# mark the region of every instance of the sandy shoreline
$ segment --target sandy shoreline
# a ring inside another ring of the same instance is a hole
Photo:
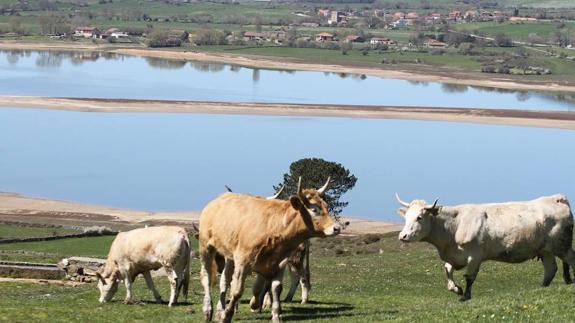
[[[0,107],[40,108],[58,110],[88,112],[181,113],[280,116],[334,117],[351,118],[380,119],[398,119],[453,122],[535,127],[568,129],[575,130],[575,113],[556,111],[537,111],[490,109],[406,107],[384,106],[337,105],[292,104],[270,103],[240,103],[218,102],[184,101],[80,98],[64,98],[21,96],[0,96]]]
[[[65,224],[70,221],[79,222],[84,222],[88,225],[96,224],[101,225],[112,224],[131,225],[141,225],[146,223],[159,224],[163,223],[172,224],[191,225],[199,220],[200,211],[164,212],[154,212],[114,208],[103,206],[48,199],[27,197],[13,193],[0,193],[0,221],[54,223]],[[401,230],[400,225],[382,221],[370,220],[348,217],[343,218],[351,223],[346,230],[347,234],[384,233]]]
[[[575,92],[575,85],[567,84],[560,84],[551,81],[531,82],[522,82],[502,77],[492,77],[485,79],[470,75],[456,77],[447,71],[440,72],[427,70],[423,71],[414,71],[385,69],[369,67],[329,64],[309,63],[287,57],[283,58],[275,58],[250,55],[238,55],[226,53],[207,53],[191,51],[182,51],[151,49],[143,47],[120,48],[111,46],[80,43],[81,44],[35,43],[26,43],[11,41],[0,41],[0,49],[42,50],[103,51],[121,54],[138,56],[170,59],[212,62],[231,64],[257,68],[290,70],[299,71],[314,71],[355,74],[361,74],[386,78],[430,82],[438,82],[464,85],[490,87],[514,90],[556,91],[567,92]]]

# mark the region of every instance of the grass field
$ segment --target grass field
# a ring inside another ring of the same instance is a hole
[[[542,265],[536,261],[513,265],[490,262],[484,264],[475,284],[473,300],[460,304],[457,296],[446,290],[443,269],[435,250],[423,243],[405,245],[397,241],[396,233],[382,236],[326,239],[313,242],[311,261],[312,285],[311,304],[284,303],[284,321],[327,321],[363,322],[386,321],[412,322],[447,321],[546,321],[567,322],[573,319],[571,302],[575,294],[575,285],[565,285],[558,276],[549,288],[541,288]],[[101,305],[97,303],[98,293],[94,284],[72,287],[37,285],[22,283],[0,283],[0,294],[11,297],[0,297],[0,321],[12,321],[99,322],[110,321],[123,322],[184,321],[200,322],[201,318],[201,291],[198,279],[199,262],[193,259],[190,303],[170,309],[165,305],[155,305],[141,278],[136,281],[135,298],[151,302],[140,305],[125,305],[120,302],[126,294],[122,285],[112,303]],[[10,248],[79,255],[104,256],[112,238],[100,238],[72,239],[71,243],[62,241],[21,244],[13,244]],[[250,278],[236,320],[241,321],[266,321],[269,313],[251,314],[248,309]],[[165,300],[169,291],[166,278],[160,277],[155,279]],[[461,273],[456,273],[456,280],[461,283],[463,279]]]
[[[0,225],[0,238],[5,238],[28,237],[43,237],[56,235],[69,234],[80,233],[80,231],[76,230],[61,228],[52,228],[32,227],[9,225]]]
[[[479,22],[477,23],[468,23],[455,25],[456,29],[463,30],[484,32],[487,35],[493,37],[499,33],[505,33],[512,37],[515,41],[526,41],[530,33],[535,33],[544,38],[549,38],[550,34],[559,31],[567,32],[571,34],[575,34],[575,22],[565,22],[565,27],[560,28],[559,23],[555,22],[520,23],[516,23],[506,22],[502,23],[492,22]]]

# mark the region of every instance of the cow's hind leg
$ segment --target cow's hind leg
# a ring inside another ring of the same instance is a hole
[[[165,270],[170,283],[171,292],[168,306],[169,305],[170,307],[176,303],[177,303],[178,293],[178,285],[181,284],[181,279],[173,268],[169,266],[165,266],[164,268]]]
[[[219,284],[220,289],[219,300],[217,306],[217,319],[222,319],[223,318],[226,300],[226,294],[229,287],[231,281],[234,268],[233,260],[229,259],[226,259],[224,269],[221,274],[220,281],[220,286]]]
[[[225,323],[231,322],[233,315],[235,312],[237,303],[241,297],[243,292],[246,277],[249,272],[248,266],[242,261],[238,261],[234,258],[234,271],[231,283],[231,298],[225,310],[222,320]]]
[[[252,312],[261,312],[263,305],[264,299],[269,291],[270,287],[270,282],[264,277],[258,274],[254,282],[252,290],[252,297],[250,300],[250,308]]]
[[[454,269],[452,265],[451,264],[446,262],[444,265],[444,269],[447,277],[447,289],[459,295],[463,295],[463,289],[455,283],[455,282],[453,278]]]
[[[562,261],[563,269],[563,278],[565,283],[568,284],[572,284],[573,282],[573,281],[570,274],[570,266],[566,262]]]
[[[210,291],[211,281],[216,278],[212,276],[212,269],[215,251],[213,249],[200,246],[200,263],[201,261],[200,279],[204,292],[203,309],[204,319],[207,321],[211,321],[213,312]]]
[[[466,287],[462,297],[460,299],[461,302],[471,299],[472,286],[476,278],[480,268],[481,263],[480,258],[481,257],[473,258],[470,257],[468,260],[468,263],[465,275],[464,275],[466,282]]]
[[[130,275],[125,275],[124,284],[125,282],[126,292],[126,297],[124,301],[125,304],[134,304],[132,290],[132,285],[135,278]]]
[[[162,302],[161,296],[155,287],[150,271],[145,271],[147,272],[142,273],[143,276],[150,291],[151,291],[156,302],[156,303],[161,304]]]
[[[556,262],[555,257],[553,254],[549,253],[544,253],[546,254],[541,255],[542,262],[544,267],[544,278],[542,284],[543,287],[548,287],[554,278],[557,271],[557,266]]]
[[[575,271],[575,251],[571,248],[569,248],[561,257],[561,258],[563,262],[563,273],[564,279],[567,284],[572,283],[572,279],[571,279],[569,271],[569,267]]]
[[[295,268],[288,264],[288,268],[290,273],[290,279],[291,277],[290,284],[290,288],[284,300],[284,301],[288,302],[292,301],[296,291],[301,278],[298,271],[299,268]],[[302,283],[302,287],[303,289],[303,285]]]
[[[271,288],[270,292],[272,300],[272,322],[281,322],[281,306],[280,297],[282,289],[282,283],[284,272],[284,270],[280,270],[280,271],[273,279],[271,284]]]

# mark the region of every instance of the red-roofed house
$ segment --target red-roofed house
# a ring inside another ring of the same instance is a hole
[[[100,33],[100,32],[97,28],[93,27],[83,26],[85,27],[79,27],[75,28],[74,32],[74,36],[78,37],[91,38],[95,38],[99,37]]]
[[[322,32],[315,35],[315,40],[318,42],[328,41],[332,41],[334,36],[333,34],[325,32]]]

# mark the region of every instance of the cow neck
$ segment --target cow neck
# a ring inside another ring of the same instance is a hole
[[[289,209],[286,211],[292,214],[285,214],[285,218],[293,218],[286,224],[285,229],[280,232],[280,239],[289,244],[288,249],[292,249],[296,248],[299,244],[311,237],[309,233],[310,230],[306,224],[301,213],[300,215],[301,210]]]
[[[428,235],[422,240],[430,243],[440,250],[444,250],[454,243],[453,238],[449,238],[454,236],[455,232],[453,229],[455,226],[455,219],[452,214],[449,210],[442,206],[437,215],[431,217],[431,229]]]

